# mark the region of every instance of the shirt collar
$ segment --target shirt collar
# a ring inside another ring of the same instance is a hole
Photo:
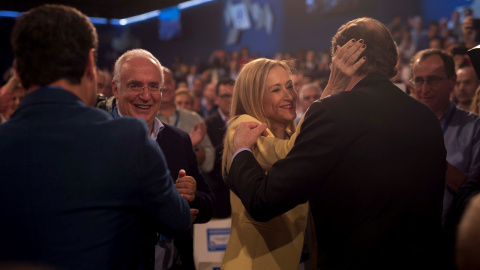
[[[452,101],[450,101],[444,112],[440,118],[439,119],[441,122],[446,120],[446,119],[453,109],[454,105],[455,106]]]
[[[226,117],[222,112],[220,109],[221,108],[216,109],[218,110],[219,114],[224,122],[226,123],[227,122],[227,118]]]
[[[154,119],[154,120],[152,132],[150,135],[150,138],[156,141],[159,133],[160,133],[161,130],[163,130],[164,126],[161,122],[156,116]],[[114,112],[114,116],[116,112],[116,115],[117,113],[119,117],[124,117],[118,109],[118,107],[115,107]]]

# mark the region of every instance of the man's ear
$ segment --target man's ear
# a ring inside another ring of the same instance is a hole
[[[17,66],[16,59],[14,59],[13,64],[14,73],[13,75],[17,81],[21,82],[18,71],[17,70]]]
[[[451,77],[448,82],[449,82],[451,90],[452,94],[453,92],[453,90],[456,84],[457,76],[455,75]]]
[[[118,99],[118,94],[119,90],[117,85],[115,81],[112,80],[112,92],[117,99]]]
[[[89,78],[95,79],[95,83],[96,81],[96,73],[95,54],[95,49],[91,48],[88,54],[87,61],[87,63],[85,71],[85,75]]]

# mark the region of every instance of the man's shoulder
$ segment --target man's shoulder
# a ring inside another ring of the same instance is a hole
[[[198,113],[181,108],[178,109],[178,111],[181,119],[182,118],[198,122],[204,122],[204,120]]]
[[[91,118],[91,122],[84,125],[90,125],[92,131],[99,132],[99,136],[105,135],[109,140],[114,141],[117,139],[132,140],[141,139],[139,138],[148,136],[148,127],[143,119],[139,119],[134,117],[127,116],[113,119],[112,116],[105,111],[99,109],[91,108],[91,115],[96,115],[96,121]]]
[[[209,116],[205,118],[205,122],[207,125],[211,125],[219,121],[223,122],[223,120],[218,111],[216,111],[210,115]]]
[[[456,107],[456,109],[458,112],[458,117],[465,121],[469,123],[473,123],[476,125],[480,125],[480,115],[474,113],[469,111],[464,110],[460,108]]]
[[[189,136],[189,134],[181,129],[169,124],[163,122],[161,123],[165,126],[164,127],[161,131],[162,136],[161,137],[163,140],[164,136],[166,137],[171,137],[175,138],[184,139]]]

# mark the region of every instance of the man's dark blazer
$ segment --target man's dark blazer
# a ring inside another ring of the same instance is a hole
[[[166,159],[168,168],[173,181],[178,178],[178,173],[181,169],[185,170],[187,176],[191,176],[196,180],[197,190],[195,194],[195,199],[189,207],[198,209],[199,211],[194,223],[204,223],[209,221],[214,210],[215,202],[215,198],[213,193],[207,184],[203,175],[199,167],[189,134],[175,127],[168,124],[162,123],[164,127],[158,134],[156,140],[162,151]],[[174,242],[179,251],[182,262],[182,269],[194,269],[193,254],[193,240],[191,232],[175,237]],[[147,228],[144,237],[145,252],[144,259],[146,262],[146,269],[153,269],[154,257],[154,247],[158,240],[154,233]],[[114,113],[115,118],[118,114]],[[118,111],[118,108],[113,109]]]
[[[166,234],[180,235],[186,232],[190,224],[189,205],[177,192],[169,173],[164,157],[158,145],[148,137],[148,129],[144,121],[128,117],[114,120],[107,112],[88,107],[75,95],[60,88],[45,87],[36,90],[26,96],[10,120],[0,126],[0,217],[0,261],[16,261],[44,263],[64,269],[139,269],[141,265],[141,223],[143,218],[149,218],[159,231]]]
[[[207,133],[215,149],[215,160],[213,170],[209,174],[207,178],[208,183],[215,195],[216,199],[216,206],[214,214],[214,217],[221,218],[225,218],[231,216],[230,192],[223,179],[221,170],[222,166],[222,159],[224,144],[223,146],[223,141],[226,130],[226,125],[217,109],[213,114],[206,118],[205,122],[207,126]]]
[[[195,154],[189,134],[173,126],[163,123],[164,127],[158,134],[157,141],[165,155],[170,172],[173,179],[177,179],[179,170],[184,169],[187,175],[192,177],[196,180],[197,186],[197,190],[195,194],[195,199],[191,205],[191,208],[195,208],[199,210],[199,214],[196,216],[195,223],[204,223],[209,221],[214,211],[215,203],[215,198],[213,193],[207,184],[198,164],[197,158]],[[195,269],[193,257],[193,240],[191,232],[174,238],[174,243],[179,252],[182,263],[180,269]]]
[[[319,254],[318,263],[319,269],[438,269],[445,267],[444,244],[441,222],[443,193],[445,183],[446,155],[442,133],[438,120],[430,109],[407,95],[382,76],[370,75],[359,82],[352,90],[325,98],[312,104],[307,112],[294,146],[285,158],[275,163],[267,176],[249,151],[240,152],[234,159],[229,172],[227,184],[241,199],[247,210],[255,220],[264,221],[287,211],[299,204],[309,201],[314,220]]]

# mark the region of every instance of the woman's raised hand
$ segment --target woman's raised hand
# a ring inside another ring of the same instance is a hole
[[[329,81],[322,94],[322,98],[329,95],[344,91],[348,85],[352,77],[355,73],[367,60],[365,56],[359,59],[359,57],[367,47],[362,39],[358,40],[352,39],[343,46],[337,46],[337,50],[332,58],[331,71]]]

